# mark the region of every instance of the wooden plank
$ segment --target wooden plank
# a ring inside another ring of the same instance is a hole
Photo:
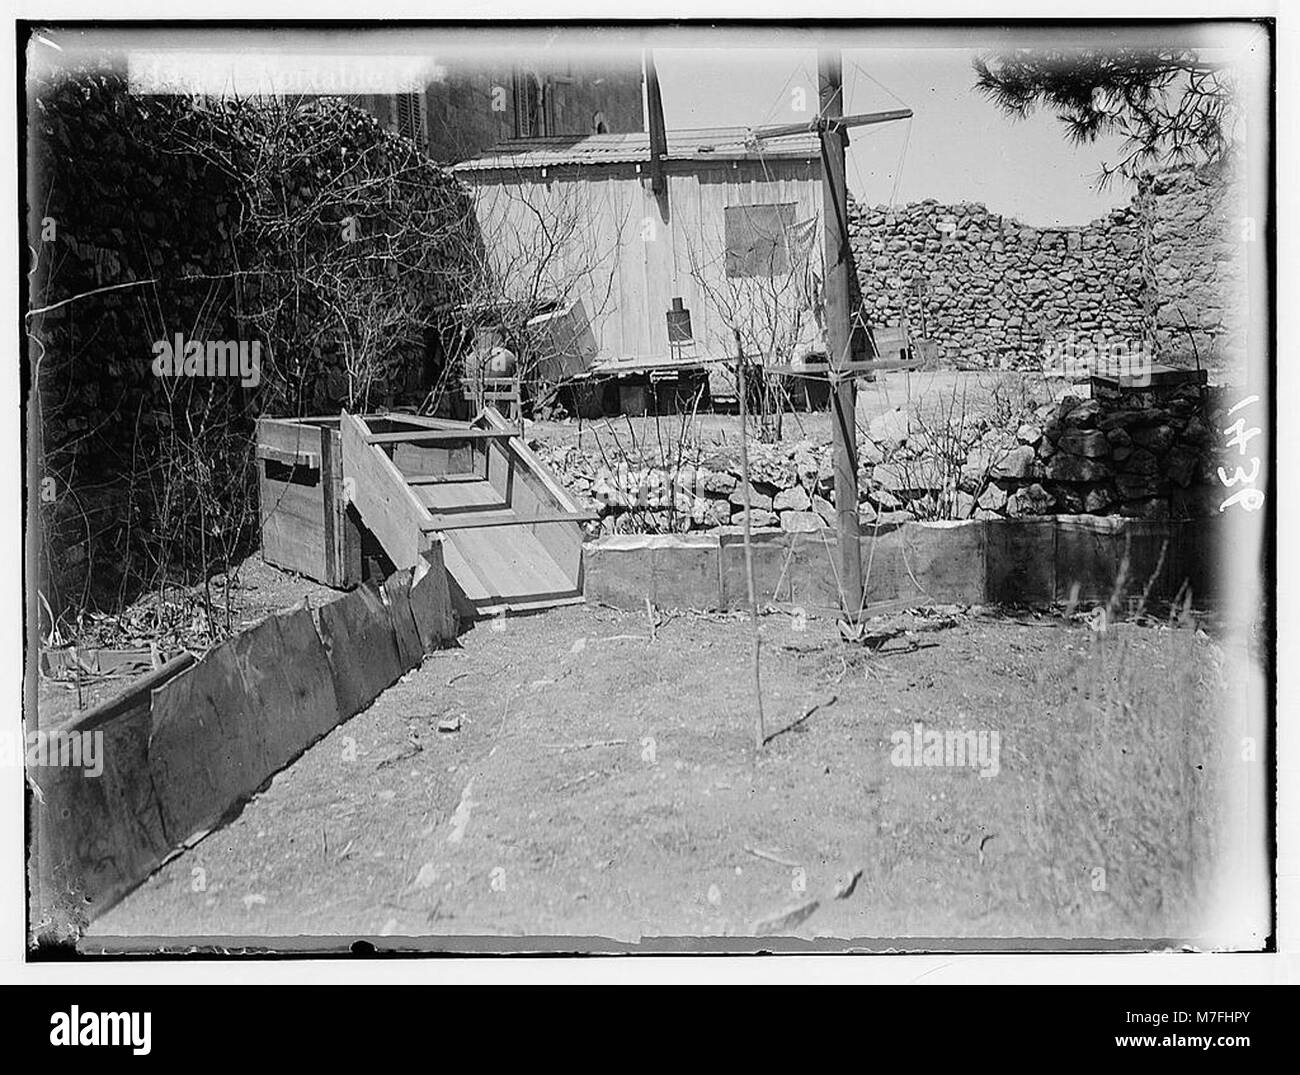
[[[190,652],[183,652],[160,666],[130,682],[122,691],[78,715],[69,726],[69,730],[86,731],[102,727],[127,711],[147,702],[151,691],[159,687],[195,663],[196,658]]]
[[[561,510],[541,511],[529,514],[523,514],[511,509],[496,512],[467,512],[454,515],[434,514],[432,528],[438,530],[511,526],[526,526],[564,522],[571,523],[594,520],[599,517],[594,513],[583,511],[572,512]]]
[[[374,445],[405,443],[440,442],[491,439],[505,439],[516,433],[478,429],[449,430],[405,431],[367,434],[366,443]]]
[[[559,506],[572,510],[578,510],[577,504],[568,491],[551,473],[539,457],[530,449],[516,432],[512,432],[508,424],[501,415],[490,409],[486,409],[477,420],[487,423],[495,430],[510,434],[507,443],[512,454],[522,461],[546,488]]]
[[[381,585],[381,591],[386,601],[391,619],[399,656],[399,660],[404,672],[416,667],[421,663],[424,651],[411,607],[410,597],[412,570],[403,570],[394,573]]]
[[[331,430],[321,429],[321,460],[323,515],[325,581],[330,585],[340,585],[339,572],[343,563],[342,534],[343,517],[336,500],[342,499],[341,479],[336,476],[336,465],[342,461],[336,459],[331,438],[335,435]]]
[[[484,481],[480,475],[473,473],[457,473],[455,474],[405,474],[406,482],[411,485],[448,484],[478,482]]]
[[[423,651],[429,653],[452,641],[456,635],[457,627],[443,555],[444,541],[435,541],[425,556],[427,567],[422,568],[418,565],[414,570],[410,596],[410,606]]]
[[[44,838],[41,845],[42,869],[60,890],[83,897],[85,912],[93,918],[122,897],[160,865],[173,847],[163,827],[157,795],[149,764],[150,712],[148,695],[135,695],[135,704],[95,731],[101,738],[98,755],[103,765],[102,772],[67,766],[31,766],[27,771],[43,794],[33,802],[33,818]]]
[[[964,520],[951,522],[908,522],[902,529],[902,540],[913,590],[938,603],[980,604],[985,600],[987,544],[984,520]]]
[[[275,449],[295,456],[299,453],[319,452],[319,428],[296,420],[263,418],[256,422],[256,449]]]
[[[259,460],[276,462],[287,466],[298,467],[308,470],[321,470],[321,460],[320,453],[306,450],[295,450],[268,445],[255,445],[255,456]]]
[[[539,544],[525,531],[503,530],[462,530],[448,532],[449,541],[474,568],[479,577],[486,581],[490,595],[508,599],[540,598],[549,595],[574,593],[575,589],[567,574],[562,571]]]
[[[374,414],[359,416],[368,423],[381,420],[421,426],[430,429],[456,429],[464,427],[464,422],[451,419],[444,419],[428,416],[411,414],[403,412],[379,412]]]
[[[150,765],[166,836],[173,847],[217,824],[233,805],[252,794],[270,777],[338,723],[340,716],[324,650],[309,612],[303,611],[270,619],[209,652],[200,662],[153,693]]]
[[[478,574],[454,540],[450,539],[443,544],[443,554],[447,572],[467,601],[472,603],[492,595],[487,583]]]
[[[379,541],[397,569],[414,567],[429,544],[424,532],[431,519],[429,512],[416,496],[392,461],[378,448],[368,443],[368,431],[362,422],[344,411],[341,417],[344,476],[351,482],[353,501],[363,521]]]
[[[259,479],[260,507],[262,518],[262,543],[263,557],[268,563],[301,573],[320,582],[328,582],[325,559],[325,540],[324,493],[320,483],[311,486],[268,479],[263,472]]]
[[[525,613],[558,607],[571,606],[586,603],[586,597],[580,594],[552,596],[537,600],[516,600],[494,603],[490,601],[475,605],[475,612],[480,616],[490,616],[502,613]]]
[[[341,719],[347,719],[369,706],[377,695],[399,679],[404,672],[392,620],[377,591],[369,585],[362,585],[348,595],[319,608],[316,615],[328,665],[327,675],[332,680]]]
[[[269,563],[302,573],[318,581],[332,583],[326,564],[325,538],[326,532],[325,505],[321,466],[321,428],[289,420],[261,418],[257,424],[257,444],[255,450],[263,465],[258,466],[263,556]],[[266,462],[278,462],[291,467],[300,461],[310,462],[314,466],[295,469],[292,481],[281,481],[266,474]]]
[[[1115,516],[1057,516],[1055,526],[1055,576],[1057,602],[1068,602],[1071,597],[1084,602],[1108,601],[1116,592],[1122,582],[1125,588],[1133,587],[1132,564],[1128,577],[1121,580],[1120,569],[1124,551],[1123,534],[1126,520]]]
[[[1049,606],[1056,599],[1056,523],[1052,517],[984,520],[986,536],[985,553],[985,589],[984,602],[1041,606]]]
[[[499,510],[509,506],[503,493],[481,478],[474,482],[414,486],[413,493],[429,510],[431,514],[478,511]]]
[[[401,442],[390,446],[389,454],[398,470],[405,476],[411,474],[445,474],[453,470],[462,470],[469,469],[462,465],[453,467],[454,456],[463,450],[455,444],[421,444]]]
[[[504,486],[510,504],[521,516],[556,510],[578,513],[582,511],[571,495],[519,436],[506,442],[493,444],[490,449],[496,464],[492,472],[495,477],[504,465],[506,473],[504,481],[498,480],[498,486]],[[537,540],[568,576],[574,589],[582,590],[582,532],[576,520],[571,527],[549,526],[536,532]],[[498,429],[507,428],[504,420],[494,411],[487,409],[476,420]]]

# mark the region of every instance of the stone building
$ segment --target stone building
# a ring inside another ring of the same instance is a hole
[[[644,125],[641,58],[639,52],[609,50],[594,58],[556,54],[503,54],[498,60],[456,59],[441,65],[440,77],[420,92],[382,95],[360,95],[349,99],[370,111],[389,128],[415,141],[437,161],[453,163],[465,160],[500,142],[516,139],[642,132]]]

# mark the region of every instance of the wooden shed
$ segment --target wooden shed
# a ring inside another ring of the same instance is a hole
[[[763,355],[777,349],[772,342],[808,328],[821,274],[819,222],[822,200],[820,155],[816,135],[806,134],[756,142],[743,127],[668,132],[662,193],[651,189],[649,134],[612,134],[506,142],[454,168],[475,190],[478,220],[489,258],[520,289],[533,274],[549,282],[564,299],[581,298],[597,342],[596,371],[612,372],[706,362],[735,356],[732,325],[744,325],[746,351]],[[690,341],[670,343],[668,314],[677,298],[690,315]]]

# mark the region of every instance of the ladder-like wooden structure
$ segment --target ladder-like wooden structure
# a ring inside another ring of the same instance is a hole
[[[340,422],[344,492],[395,568],[413,566],[434,541],[440,540],[453,597],[461,614],[476,617],[582,602],[582,522],[596,517],[581,509],[496,409],[487,407],[470,424],[401,414],[361,417],[343,412]]]

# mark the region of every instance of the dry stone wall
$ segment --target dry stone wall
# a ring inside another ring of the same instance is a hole
[[[1161,361],[1172,365],[1217,368],[1243,363],[1247,354],[1246,326],[1249,307],[1246,285],[1246,250],[1251,242],[1264,242],[1258,223],[1246,215],[1243,186],[1231,167],[1208,169],[1183,169],[1142,178],[1134,206],[1145,223],[1142,271],[1146,285],[1143,295],[1144,314],[1153,346]]]
[[[1128,206],[1080,228],[1034,228],[973,202],[947,207],[930,200],[897,208],[854,206],[851,212],[851,234],[864,300],[873,324],[894,324],[905,318],[913,335],[935,340],[941,357],[954,364],[976,368],[1036,368],[1041,364],[1045,346],[1071,338],[1107,346],[1128,340],[1138,347],[1143,337],[1142,222]]]
[[[1233,165],[1181,169],[1141,177],[1131,203],[1081,227],[1037,228],[993,212],[977,202],[943,206],[932,199],[899,207],[850,205],[850,232],[867,313],[875,324],[894,325],[905,319],[913,335],[933,340],[944,362],[972,368],[1038,369],[1064,349],[1106,351],[1143,349],[1155,362],[1182,367],[1222,368],[1245,358],[1246,244],[1263,239],[1245,212],[1242,183]]]
[[[879,415],[859,439],[859,519],[862,527],[894,527],[905,522],[1085,514],[1157,519],[1203,518],[1217,514],[1224,492],[1215,468],[1228,462],[1214,430],[1228,423],[1225,390],[1206,388],[1197,377],[1170,374],[1165,382],[1134,388],[1094,379],[1092,399],[1071,395],[1041,403],[1029,399],[1009,421],[965,420],[945,424],[901,407]],[[685,532],[737,527],[743,523],[746,499],[737,451],[716,449],[666,468],[651,461],[596,462],[571,448],[533,444],[574,493],[600,513],[592,534]],[[811,533],[835,527],[832,449],[828,443],[804,440],[792,443],[750,445],[750,525],[794,533]]]

